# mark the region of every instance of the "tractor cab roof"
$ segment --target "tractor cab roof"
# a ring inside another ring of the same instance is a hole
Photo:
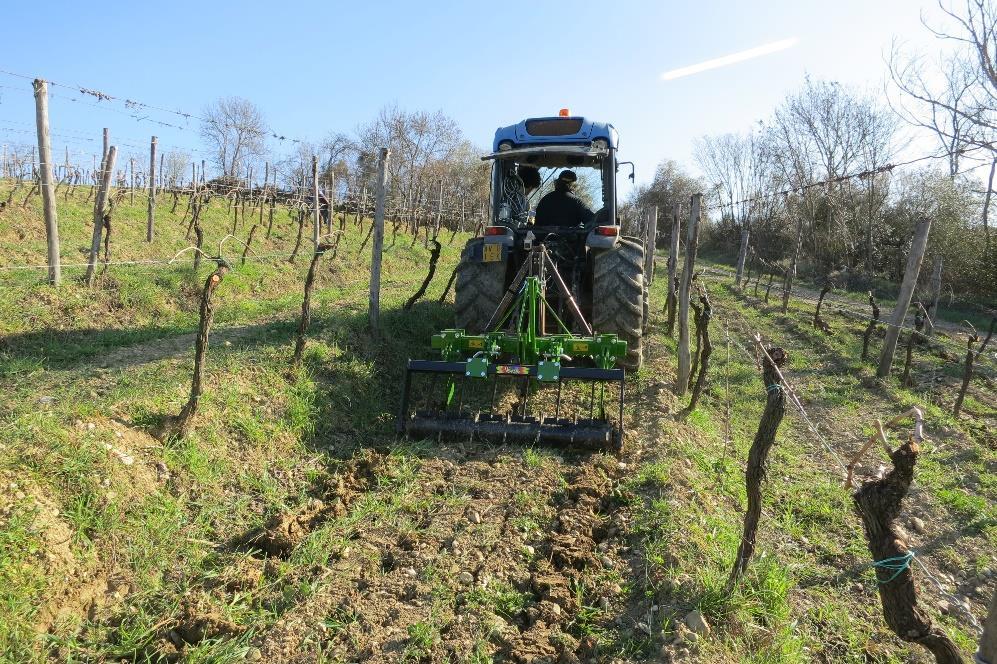
[[[609,154],[608,148],[596,148],[585,145],[539,145],[537,146],[527,146],[497,151],[484,156],[482,160],[512,159],[521,164],[527,164],[538,167],[556,168],[573,167],[600,167],[604,158]]]
[[[578,116],[528,118],[517,124],[497,129],[493,143],[493,152],[535,146],[565,145],[576,146],[594,146],[604,150],[618,147],[618,133],[612,124],[594,121]]]

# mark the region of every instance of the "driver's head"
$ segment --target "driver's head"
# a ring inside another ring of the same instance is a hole
[[[517,170],[517,173],[524,185],[526,192],[528,193],[540,187],[541,183],[541,177],[539,171],[536,167],[525,165],[520,165]]]
[[[558,176],[555,182],[555,190],[571,192],[574,188],[575,184],[577,181],[577,176],[573,170],[563,170]]]

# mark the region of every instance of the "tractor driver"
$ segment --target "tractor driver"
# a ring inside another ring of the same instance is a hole
[[[582,200],[572,192],[577,181],[577,176],[574,171],[564,170],[557,177],[553,190],[542,198],[537,206],[535,226],[587,226],[594,220],[594,214]]]

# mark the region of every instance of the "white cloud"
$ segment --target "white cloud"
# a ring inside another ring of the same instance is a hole
[[[688,66],[667,71],[661,75],[661,80],[671,80],[746,61],[758,57],[770,54],[793,47],[798,43],[799,38],[794,37],[780,40],[742,51]]]

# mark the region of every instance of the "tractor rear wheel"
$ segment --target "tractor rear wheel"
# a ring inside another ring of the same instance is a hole
[[[597,333],[613,333],[628,343],[626,358],[618,358],[618,364],[629,371],[634,371],[640,368],[642,361],[642,336],[645,316],[644,249],[640,243],[629,239],[621,239],[615,248],[601,252],[594,258],[592,305],[593,330]]]
[[[480,256],[483,239],[477,238],[468,241],[463,250],[457,269],[455,297],[455,326],[464,330],[470,334],[480,334],[486,332],[485,326],[499,305],[504,293],[506,268],[506,262],[482,262]]]

